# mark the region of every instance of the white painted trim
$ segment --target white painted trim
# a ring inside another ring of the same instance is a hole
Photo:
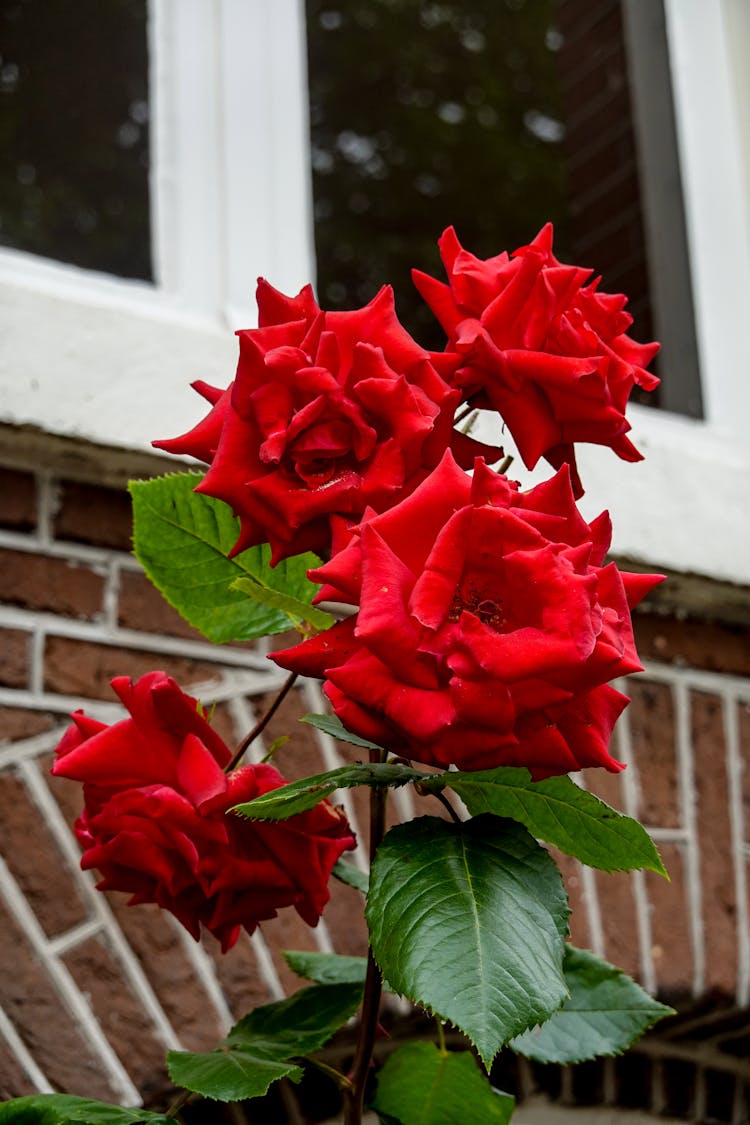
[[[5,340],[0,370],[0,420],[14,424],[33,424],[49,432],[131,449],[146,449],[154,437],[171,436],[191,426],[200,415],[200,404],[187,385],[197,377],[226,386],[235,372],[236,346],[231,329],[255,324],[254,291],[257,276],[264,275],[279,288],[294,291],[313,277],[313,263],[303,10],[296,0],[151,0],[149,29],[152,155],[151,189],[155,284],[119,279],[17,251],[0,250],[0,329]]]
[[[38,1093],[50,1094],[55,1092],[54,1088],[49,1082],[31,1054],[9,1018],[3,1008],[0,1006],[0,1034],[5,1040],[9,1050],[35,1087]]]
[[[750,406],[750,382],[747,377],[747,312],[750,293],[750,207],[744,191],[745,178],[741,114],[732,80],[732,49],[728,37],[728,6],[725,0],[665,0],[671,66],[690,251],[707,420],[722,434],[744,437]],[[750,42],[743,51],[747,60]]]

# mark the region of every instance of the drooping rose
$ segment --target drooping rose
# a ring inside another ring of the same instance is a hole
[[[609,734],[628,699],[607,684],[611,679],[641,669],[634,646],[630,610],[661,577],[625,573],[603,562],[611,532],[606,512],[589,526],[576,510],[567,468],[526,493],[478,460],[471,480],[447,453],[437,470],[408,498],[388,512],[367,519],[354,531],[349,544],[313,575],[324,584],[319,596],[358,606],[358,613],[316,637],[272,656],[281,667],[325,679],[324,689],[337,715],[350,730],[401,755],[438,766],[480,769],[505,765],[526,766],[537,779],[599,764],[612,771],[622,768],[608,753]]]
[[[83,782],[85,807],[74,828],[84,851],[80,866],[102,872],[98,889],[130,892],[130,904],[154,902],[172,913],[197,940],[202,925],[216,936],[225,952],[235,943],[243,926],[251,934],[260,921],[275,917],[279,908],[292,905],[311,926],[316,924],[329,896],[327,886],[332,867],[342,852],[356,845],[344,815],[327,802],[280,823],[244,820],[226,810],[286,783],[271,765],[250,765],[224,773],[232,753],[200,713],[197,703],[163,672],[151,672],[132,683],[126,676],[113,679],[112,686],[131,716],[110,726],[77,712],[57,748],[52,774]]]
[[[462,394],[448,385],[445,377],[455,368],[456,356],[431,354],[420,347],[397,321],[391,288],[385,286],[365,308],[349,312],[322,312],[308,287],[291,299],[261,281],[258,292],[259,328],[239,332],[240,358],[234,382],[225,392],[198,382],[195,386],[213,409],[192,431],[178,438],[153,443],[170,452],[193,455],[211,466],[197,490],[225,501],[240,518],[241,530],[235,553],[268,540],[272,546],[273,562],[309,549],[325,554],[330,546],[332,515],[357,522],[367,506],[382,512],[417,487],[450,446],[462,464],[470,464],[476,454],[488,450],[453,429],[454,409]]]
[[[553,226],[547,223],[530,245],[483,261],[462,248],[452,227],[447,229],[438,242],[449,281],[448,286],[417,270],[413,273],[415,284],[448,334],[448,347],[463,356],[454,379],[474,405],[497,410],[511,431],[526,466],[532,469],[542,455],[556,468],[567,461],[577,496],[582,492],[576,469],[574,443],[584,442],[609,446],[625,461],[641,460],[641,455],[626,435],[630,427],[625,417],[626,404],[634,384],[652,391],[660,381],[645,369],[658,349],[658,344],[639,344],[626,334],[633,320],[625,310],[626,297],[598,291],[599,279],[589,280],[593,271],[559,263],[552,251]]]

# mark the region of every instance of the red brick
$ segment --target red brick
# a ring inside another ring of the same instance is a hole
[[[0,1099],[6,1100],[35,1093],[36,1089],[9,1049],[4,1043],[0,1040]]]
[[[174,677],[181,687],[215,678],[219,672],[218,665],[132,649],[101,645],[60,637],[49,637],[46,644],[45,657],[45,689],[52,692],[115,701],[109,681],[116,676],[127,675],[136,679],[148,671],[163,670]]]
[[[547,849],[559,868],[562,875],[571,911],[569,919],[570,939],[575,946],[589,948],[591,943],[585,897],[583,888],[582,871],[580,862],[554,848]]]
[[[737,965],[737,910],[731,834],[727,807],[728,799],[725,740],[721,699],[705,693],[692,693],[691,698],[691,719],[697,804],[697,830],[700,853],[700,865],[706,956],[706,986],[731,997],[735,990]]]
[[[26,788],[20,779],[9,771],[0,775],[0,852],[4,854],[9,867],[46,933],[52,937],[87,919],[87,912],[74,881],[73,875],[61,856],[38,811],[29,798]]]
[[[331,898],[324,910],[323,918],[328,927],[334,948],[338,954],[363,956],[367,954],[368,934],[364,916],[364,897],[359,891],[332,878],[329,885]]]
[[[64,955],[64,961],[79,988],[86,996],[109,1041],[147,1103],[164,1096],[172,1087],[165,1070],[166,1047],[156,1035],[152,1023],[139,1000],[134,996],[119,964],[115,959],[102,938],[87,939]]]
[[[71,1016],[15,921],[0,903],[0,963],[7,969],[0,977],[0,998],[6,1013],[31,1053],[51,1083],[61,1091],[117,1103],[118,1094],[105,1077],[101,1061],[79,1031],[75,1019]]]
[[[671,618],[648,614],[636,614],[634,618],[635,638],[641,659],[750,677],[750,648],[747,629],[743,627]]]
[[[204,934],[202,941],[205,948],[213,960],[219,982],[235,1020],[240,1019],[255,1007],[271,1002],[273,998],[261,975],[255,955],[247,935],[243,932],[235,946],[227,954],[222,954],[218,942],[209,934]]]
[[[34,477],[29,473],[0,467],[0,526],[19,531],[33,530],[36,526],[36,491]]]
[[[639,942],[633,893],[632,876],[628,873],[619,873],[608,874],[598,871],[595,875],[604,938],[605,958],[631,975],[638,976],[640,966],[639,955]]]
[[[213,1005],[193,971],[193,967],[169,915],[154,904],[127,905],[127,895],[108,892],[106,897],[125,937],[140,963],[167,1017],[176,1031],[184,1048],[193,1051],[211,1050],[222,1037],[223,1032]]]
[[[28,688],[28,667],[30,634],[26,631],[13,629],[0,629],[0,685],[15,688]]]
[[[662,844],[659,849],[670,877],[670,882],[654,873],[646,873],[646,889],[651,908],[652,958],[656,974],[659,993],[671,997],[674,1001],[686,999],[691,993],[693,985],[693,957],[690,926],[690,909],[687,894],[685,857],[681,846],[676,844]]]
[[[681,827],[681,819],[678,796],[678,766],[676,754],[675,716],[672,689],[667,685],[653,683],[639,677],[629,681],[627,691],[631,698],[629,713],[633,751],[639,774],[639,806],[636,816],[647,825],[672,828]]]
[[[71,481],[62,481],[59,486],[58,507],[54,522],[54,534],[56,538],[78,541],[88,544],[127,551],[131,550],[132,522],[132,513],[129,495],[124,489],[105,488],[90,484]]]
[[[191,627],[163,597],[153,584],[140,572],[122,571],[120,579],[120,588],[118,608],[118,624],[124,628],[151,633],[180,637],[191,640],[205,641],[205,639],[199,631]]]
[[[284,991],[288,996],[306,983],[290,969],[282,954],[284,950],[296,950],[315,951],[319,949],[311,929],[299,916],[294,908],[283,908],[276,918],[262,923],[260,928],[269,948]]]
[[[61,559],[20,551],[0,550],[0,564],[3,576],[3,600],[7,603],[38,611],[47,611],[65,616],[90,620],[101,612],[105,578],[86,567]]]
[[[744,839],[746,843],[750,843],[750,704],[740,703],[737,708],[742,769],[741,777],[744,827]]]
[[[8,707],[0,707],[0,742],[12,742],[33,737],[52,729],[56,723],[55,717],[49,713]]]
[[[587,770],[585,776],[586,789],[618,811],[624,811],[623,777],[622,773],[612,773],[603,769],[598,768]],[[613,756],[617,758],[617,748],[616,743],[609,748]]]

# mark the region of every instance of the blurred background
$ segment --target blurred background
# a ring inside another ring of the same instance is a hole
[[[750,482],[747,314],[750,291],[750,4],[745,0],[163,0],[1,0],[0,22],[0,780],[0,941],[23,970],[0,984],[0,1088],[4,1096],[55,1088],[151,1105],[167,1088],[158,1059],[165,1043],[207,1047],[248,1004],[296,987],[279,954],[289,945],[360,952],[365,936],[353,925],[355,892],[341,886],[319,931],[278,920],[226,958],[182,938],[167,920],[100,898],[79,871],[70,825],[76,796],[46,782],[46,763],[73,707],[110,719],[109,677],[163,667],[217,706],[225,738],[239,739],[276,680],[257,649],[209,647],[161,602],[131,558],[126,480],[175,468],[150,452],[150,440],[182,432],[202,414],[191,380],[228,385],[236,362],[232,330],[254,324],[253,288],[259,274],[289,293],[312,279],[324,308],[355,308],[392,282],[400,317],[422,344],[439,350],[445,341],[410,284],[411,267],[440,275],[436,240],[448,224],[479,257],[522,246],[552,219],[558,258],[594,268],[606,291],[627,293],[637,340],[661,339],[659,391],[632,407],[633,438],[647,460],[625,467],[606,449],[581,455],[587,516],[610,507],[618,560],[671,575],[640,611],[635,628],[647,672],[627,688],[634,702],[619,728],[617,753],[630,764],[622,779],[586,778],[601,797],[646,821],[660,843],[673,882],[595,874],[567,863],[574,940],[621,965],[680,1010],[629,1056],[560,1071],[501,1059],[496,1080],[535,1107],[544,1097],[575,1122],[583,1104],[734,1125],[750,1120],[750,905],[747,898],[750,845]],[[331,767],[337,750],[308,731],[294,736],[279,767],[291,774]],[[287,1099],[269,1120],[320,1120],[333,1110],[316,1087],[299,1110]],[[316,705],[310,684],[296,692],[284,723]]]

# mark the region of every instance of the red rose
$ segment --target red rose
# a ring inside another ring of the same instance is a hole
[[[642,456],[625,435],[630,427],[623,414],[634,383],[650,392],[660,381],[644,369],[658,349],[658,344],[638,344],[626,334],[633,318],[624,311],[626,297],[598,292],[599,277],[589,282],[592,270],[561,264],[552,253],[552,224],[547,224],[529,246],[482,261],[462,248],[452,227],[446,230],[438,243],[449,280],[449,286],[414,270],[415,284],[449,335],[448,346],[463,355],[455,380],[475,405],[498,410],[508,427],[528,469],[543,456],[555,467],[568,462],[577,495],[582,493],[575,466],[574,441],[608,445],[624,460],[637,461]]]
[[[397,320],[391,288],[385,286],[365,308],[350,312],[321,312],[308,286],[295,298],[286,297],[261,281],[258,292],[260,328],[240,332],[240,357],[234,384],[224,392],[201,383],[194,386],[213,406],[207,417],[183,437],[153,443],[170,452],[191,454],[211,465],[198,490],[227,502],[240,518],[241,530],[235,553],[268,540],[272,546],[273,562],[310,549],[325,554],[330,546],[332,515],[357,522],[367,506],[382,512],[417,487],[450,445],[463,463],[470,464],[481,447],[453,429],[454,408],[462,395],[443,378],[455,368],[456,356],[432,354],[419,347]]]
[[[97,889],[130,892],[130,903],[154,902],[173,913],[197,940],[202,925],[216,936],[225,952],[235,943],[243,926],[251,934],[259,922],[276,916],[278,907],[294,906],[305,922],[315,925],[329,896],[327,886],[332,867],[343,851],[355,847],[355,840],[343,815],[328,803],[279,823],[252,822],[226,812],[233,806],[285,784],[285,779],[270,765],[250,765],[225,774],[232,753],[199,712],[197,703],[163,672],[151,672],[134,684],[126,677],[115,678],[111,684],[132,717],[108,727],[78,711],[57,748],[52,774],[84,782],[85,808],[74,829],[84,851],[81,868],[98,868],[103,877]]]
[[[661,577],[621,573],[614,564],[602,566],[611,531],[606,513],[588,526],[576,509],[566,468],[526,493],[478,461],[471,480],[447,453],[440,466],[410,497],[386,513],[364,520],[345,549],[312,574],[325,584],[319,595],[359,606],[358,613],[312,639],[272,656],[282,667],[326,679],[325,691],[341,721],[352,731],[404,756],[435,765],[477,769],[508,765],[528,767],[535,779],[594,765],[620,769],[607,750],[613,724],[628,699],[607,685],[609,679],[641,669],[635,650],[629,611]]]

